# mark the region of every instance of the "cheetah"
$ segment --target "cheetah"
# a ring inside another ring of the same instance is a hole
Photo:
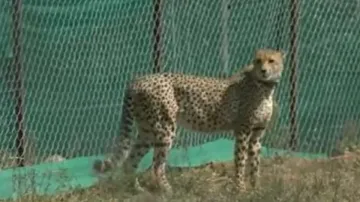
[[[161,188],[166,191],[172,192],[172,188],[166,177],[165,169],[168,152],[172,147],[176,135],[175,133],[177,126],[203,133],[212,134],[225,131],[232,132],[235,140],[234,155],[235,174],[234,179],[235,187],[240,191],[245,191],[245,163],[249,160],[250,170],[250,183],[254,188],[258,184],[261,142],[260,141],[264,134],[273,112],[273,97],[275,89],[280,80],[284,65],[285,53],[280,50],[263,48],[255,51],[253,61],[239,73],[227,78],[202,77],[177,73],[157,73],[136,78],[130,82],[126,90],[121,121],[122,127],[121,133],[115,150],[109,158],[103,161],[99,160],[95,161],[94,168],[100,173],[111,169],[116,165],[122,165],[124,173],[134,173],[140,161],[150,148],[154,147],[152,170],[155,183]],[[136,139],[131,136],[131,127],[134,122],[138,130],[138,135]]]

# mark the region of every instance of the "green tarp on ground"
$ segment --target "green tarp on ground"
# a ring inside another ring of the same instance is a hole
[[[13,169],[5,170],[0,172],[0,199],[15,198],[27,192],[34,193],[34,191],[39,194],[54,194],[70,190],[76,188],[85,188],[95,184],[98,178],[92,170],[92,164],[95,159],[103,158],[100,156],[93,157],[83,157],[64,161],[60,163],[42,164],[26,168]],[[169,156],[169,165],[176,167],[192,167],[202,165],[211,162],[224,162],[232,160],[233,148],[233,141],[223,139],[200,146],[184,149],[173,149]],[[152,150],[144,157],[140,163],[138,171],[144,171],[151,165],[152,155]],[[280,150],[263,148],[262,153],[263,157],[268,157],[276,155],[283,155],[286,151]],[[321,158],[326,156],[319,155],[296,153],[288,154],[305,158]]]

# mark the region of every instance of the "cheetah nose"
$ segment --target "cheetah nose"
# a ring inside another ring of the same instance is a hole
[[[267,71],[266,69],[261,69],[261,73],[264,75],[266,75]]]

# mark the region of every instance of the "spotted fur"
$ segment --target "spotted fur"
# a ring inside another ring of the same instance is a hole
[[[235,140],[234,154],[235,172],[235,184],[241,190],[245,190],[244,176],[246,160],[249,156],[250,170],[250,181],[252,185],[256,186],[259,170],[259,156],[261,145],[260,141],[263,136],[272,115],[273,107],[273,96],[276,85],[280,80],[285,56],[282,51],[270,49],[260,49],[255,52],[254,61],[240,72],[227,79],[222,79],[173,73],[158,73],[137,78],[130,83],[125,94],[122,118],[121,122],[122,130],[116,151],[106,161],[97,161],[94,166],[100,171],[108,170],[117,163],[122,164],[126,173],[133,173],[142,157],[153,147],[154,151],[152,168],[156,183],[166,190],[172,191],[165,174],[165,167],[167,155],[174,142],[176,127],[180,126],[194,131],[211,134],[226,131],[233,132]],[[138,137],[132,142],[131,128],[133,122],[137,125]]]

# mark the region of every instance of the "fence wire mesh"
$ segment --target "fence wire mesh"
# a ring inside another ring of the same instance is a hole
[[[137,75],[149,74],[155,71],[168,72],[180,72],[202,76],[227,77],[248,63],[255,49],[262,47],[272,47],[284,49],[288,52],[286,71],[276,95],[279,108],[274,125],[263,141],[265,147],[288,149],[293,127],[296,123],[297,151],[332,154],[338,147],[339,141],[346,140],[352,143],[359,137],[360,111],[359,68],[360,38],[360,9],[358,1],[350,0],[337,1],[333,0],[304,0],[298,2],[297,13],[290,1],[281,0],[255,1],[167,0],[157,6],[158,13],[154,14],[155,6],[153,1],[137,0],[72,1],[25,0],[21,2],[21,9],[17,12],[10,1],[1,1],[0,21],[1,25],[0,36],[1,106],[0,149],[3,154],[2,167],[13,166],[19,151],[15,143],[19,134],[18,111],[19,94],[22,98],[21,110],[25,147],[25,164],[37,164],[54,155],[60,155],[66,158],[104,154],[118,135],[123,93],[127,81]],[[228,134],[205,135],[179,129],[179,140],[175,146],[190,147],[223,138],[233,138]],[[20,27],[21,41],[17,42],[14,36],[14,12],[21,13]],[[21,57],[17,56],[15,45],[21,46]],[[17,77],[16,67],[21,67],[21,76]],[[295,21],[297,30],[290,29]],[[296,77],[291,73],[295,69]],[[294,93],[291,86],[296,86]]]

